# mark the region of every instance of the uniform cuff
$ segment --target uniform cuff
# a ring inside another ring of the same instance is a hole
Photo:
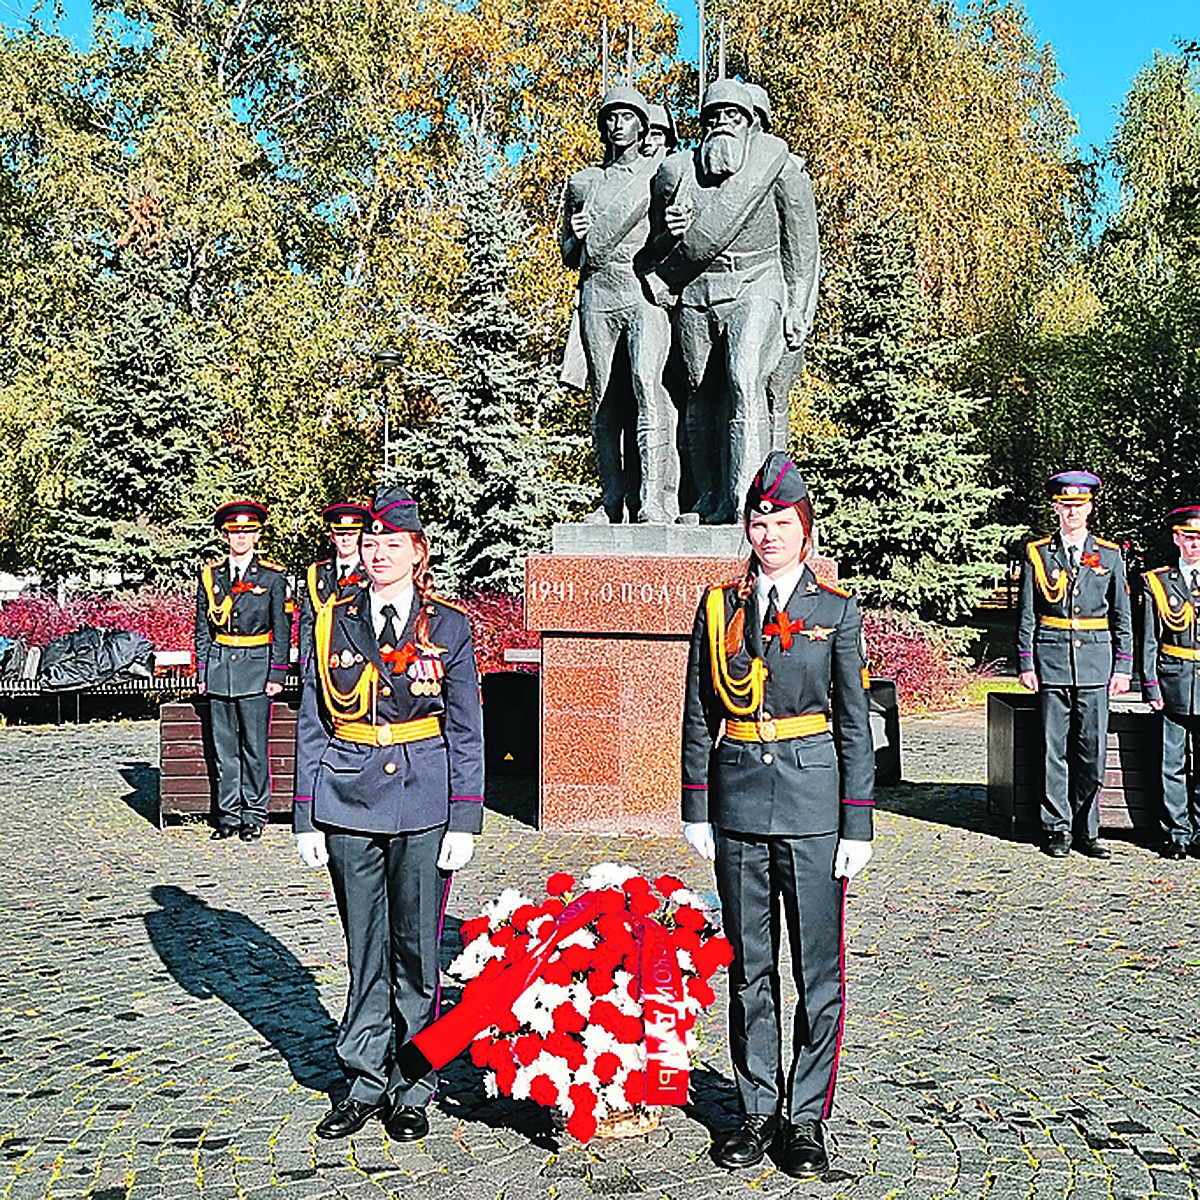
[[[312,817],[312,797],[294,797],[292,814],[293,820],[293,833],[312,832],[314,828]]]
[[[463,796],[455,795],[450,797],[448,831],[478,834],[482,829],[484,798],[480,796]]]

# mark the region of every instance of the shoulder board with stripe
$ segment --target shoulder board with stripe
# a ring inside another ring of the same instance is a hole
[[[844,598],[849,598],[852,593],[835,585],[824,582],[818,579],[817,582],[819,587],[826,591]]]
[[[1114,550],[1119,550],[1120,548],[1116,543],[1097,537],[1093,537],[1096,544],[1103,547]]]
[[[257,563],[263,567],[282,573],[287,569],[282,564],[260,558]]]
[[[1168,573],[1173,568],[1170,566],[1164,566],[1145,572],[1147,575],[1152,574],[1158,576]]]
[[[1027,543],[1027,549],[1031,549],[1041,547],[1049,544],[1052,538],[1048,536],[1040,539],[1033,540]]]
[[[328,567],[332,563],[332,559],[316,560],[311,566],[315,568]]]
[[[462,605],[437,595],[431,595],[428,599],[442,606],[458,612],[464,615],[468,615],[467,609]]]

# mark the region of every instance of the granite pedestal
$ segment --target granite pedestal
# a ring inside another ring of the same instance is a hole
[[[748,552],[740,527],[570,525],[555,527],[552,554],[532,557],[526,561],[526,623],[542,633],[540,791],[540,826],[557,831],[647,834],[679,831],[681,722],[689,641],[697,609],[706,587],[739,577]],[[821,577],[831,582],[837,575],[832,559],[813,562]]]

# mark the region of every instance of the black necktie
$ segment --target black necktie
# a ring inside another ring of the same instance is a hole
[[[775,622],[779,611],[779,595],[776,587],[771,585],[767,599],[767,610],[764,616],[764,635],[766,635],[766,626]]]
[[[1078,563],[1078,548],[1074,545],[1068,546],[1068,559],[1070,572],[1073,574],[1077,571]]]
[[[381,612],[384,618],[384,623],[379,636],[379,646],[395,648],[399,639],[399,633],[396,622],[397,610],[392,604],[382,606]]]
[[[1193,593],[1200,592],[1200,570],[1194,569],[1191,572],[1191,589]]]
[[[231,585],[237,585],[241,580],[241,570],[234,565],[231,572]]]

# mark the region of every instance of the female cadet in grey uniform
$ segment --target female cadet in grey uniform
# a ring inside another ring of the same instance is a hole
[[[399,487],[378,489],[362,534],[362,559],[371,587],[333,600],[314,615],[312,686],[305,687],[297,729],[295,831],[300,858],[314,868],[328,863],[347,945],[349,992],[337,1042],[337,1056],[349,1085],[348,1093],[316,1127],[319,1137],[347,1137],[380,1112],[391,1138],[412,1142],[428,1133],[427,1111],[436,1076],[407,1081],[393,1062],[393,1049],[434,1020],[439,976],[438,942],[451,873],[468,863],[482,822],[483,764],[480,695],[469,621],[463,610],[433,595],[427,544],[412,495]]]
[[[683,733],[683,835],[700,855],[714,861],[726,932],[735,948],[730,975],[730,1046],[744,1116],[738,1128],[714,1139],[713,1158],[726,1169],[755,1165],[779,1133],[778,1166],[796,1178],[818,1174],[828,1166],[821,1122],[830,1114],[843,1019],[843,914],[845,885],[870,859],[874,768],[861,618],[852,596],[819,581],[805,561],[810,552],[813,518],[806,485],[786,455],[772,451],[749,489],[743,517],[753,552],[741,581],[709,590],[698,610],[690,651]],[[793,1055],[784,1083],[778,957],[780,899],[788,930],[798,1003],[793,1024]]]

